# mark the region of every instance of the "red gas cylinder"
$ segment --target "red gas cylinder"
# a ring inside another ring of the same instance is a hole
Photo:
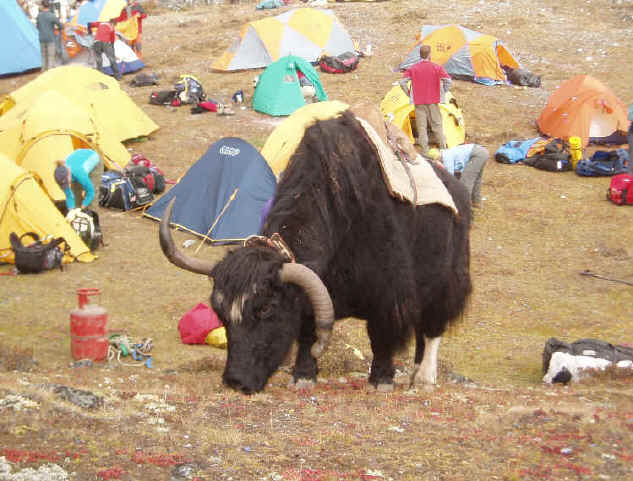
[[[108,353],[109,341],[107,335],[107,311],[102,307],[95,303],[88,302],[94,297],[98,295],[100,303],[101,297],[100,289],[94,288],[81,288],[77,290],[78,298],[78,308],[72,310],[70,315],[71,347],[71,355],[75,360],[88,359],[95,361],[104,361]]]

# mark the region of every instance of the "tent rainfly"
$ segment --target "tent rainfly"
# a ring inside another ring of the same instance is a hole
[[[214,242],[233,242],[243,240],[259,231],[262,210],[266,202],[274,196],[276,185],[276,179],[266,161],[254,146],[239,138],[229,137],[216,141],[199,160],[195,162],[179,182],[145,211],[144,215],[155,220],[161,220],[168,204],[172,198],[176,198],[170,221],[172,225]]]
[[[302,72],[306,79],[310,81],[315,88],[315,95],[318,101],[326,101],[327,97],[320,80],[318,73],[310,63],[299,57],[293,56],[285,56],[267,67],[265,71],[260,75],[253,97],[253,107],[256,111],[275,116],[289,115],[306,104],[301,88],[298,76],[298,71]]]
[[[457,79],[464,79],[487,85],[493,85],[505,83],[507,79],[504,67],[519,68],[519,64],[498,38],[471,30],[459,25],[424,25],[418,35],[416,44],[399,67],[402,71],[420,60],[419,50],[421,45],[427,45],[431,47],[431,60],[436,63],[442,65],[448,74]]]
[[[18,73],[41,67],[41,58],[39,40],[39,35],[36,28],[15,0],[1,0],[0,5],[0,42],[2,46],[0,50],[0,75]]]
[[[537,121],[537,125],[541,133],[549,136],[568,139],[571,135],[581,137],[584,146],[591,142],[598,143],[627,143],[624,135],[628,129],[629,123],[625,106],[609,88],[597,79],[587,75],[578,75],[562,83],[552,94]]]
[[[228,50],[212,64],[212,69],[220,71],[228,71],[261,68],[266,66],[286,55],[295,55],[313,63],[324,53],[335,56],[350,51],[354,51],[354,43],[344,27],[331,10],[324,10],[308,8],[297,8],[274,17],[268,17],[248,23],[243,26],[239,36]]]

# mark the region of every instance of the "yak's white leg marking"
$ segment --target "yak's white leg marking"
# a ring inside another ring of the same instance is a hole
[[[316,384],[314,380],[301,378],[295,382],[293,378],[289,381],[288,386],[289,389],[300,390],[313,390]]]
[[[414,365],[413,384],[435,385],[437,382],[437,365],[438,353],[441,337],[430,338],[424,337],[425,345],[424,353],[421,365]]]

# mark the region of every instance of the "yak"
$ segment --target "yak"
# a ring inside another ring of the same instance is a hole
[[[174,245],[168,223],[175,198],[167,208],[159,229],[160,244],[165,255],[176,266],[211,277],[213,281],[211,304],[226,328],[228,349],[222,383],[247,395],[263,390],[296,341],[298,348],[292,375],[295,386],[308,388],[314,385],[318,371],[317,360],[327,348],[335,319],[353,317],[365,320],[373,356],[368,382],[380,391],[393,391],[393,356],[415,334],[416,347],[411,384],[436,385],[438,348],[442,335],[450,324],[461,318],[471,291],[469,234],[471,213],[467,189],[448,172],[436,166],[434,170],[452,196],[458,213],[440,204],[414,205],[392,197],[384,182],[377,150],[350,109],[337,117],[318,121],[308,127],[280,180],[260,236],[230,251],[216,264],[186,255]]]

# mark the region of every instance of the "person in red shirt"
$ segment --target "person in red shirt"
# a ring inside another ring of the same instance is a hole
[[[443,67],[430,61],[431,47],[423,44],[420,48],[420,55],[421,61],[408,68],[403,74],[404,79],[411,79],[411,90],[409,94],[415,106],[416,125],[418,136],[416,142],[421,148],[421,154],[426,155],[429,149],[429,139],[427,129],[429,130],[440,148],[446,148],[446,142],[443,130],[441,114],[439,108],[442,79],[446,79],[444,83],[446,89],[449,84],[451,77],[447,74]]]
[[[93,28],[96,28],[96,32],[94,36],[95,41],[93,47],[96,59],[97,68],[103,72],[103,63],[102,54],[105,54],[110,64],[116,79],[120,80],[122,76],[121,75],[116,60],[114,51],[115,31],[114,27],[115,23],[115,19],[111,19],[107,22],[93,22],[88,24],[88,27],[91,32]]]

